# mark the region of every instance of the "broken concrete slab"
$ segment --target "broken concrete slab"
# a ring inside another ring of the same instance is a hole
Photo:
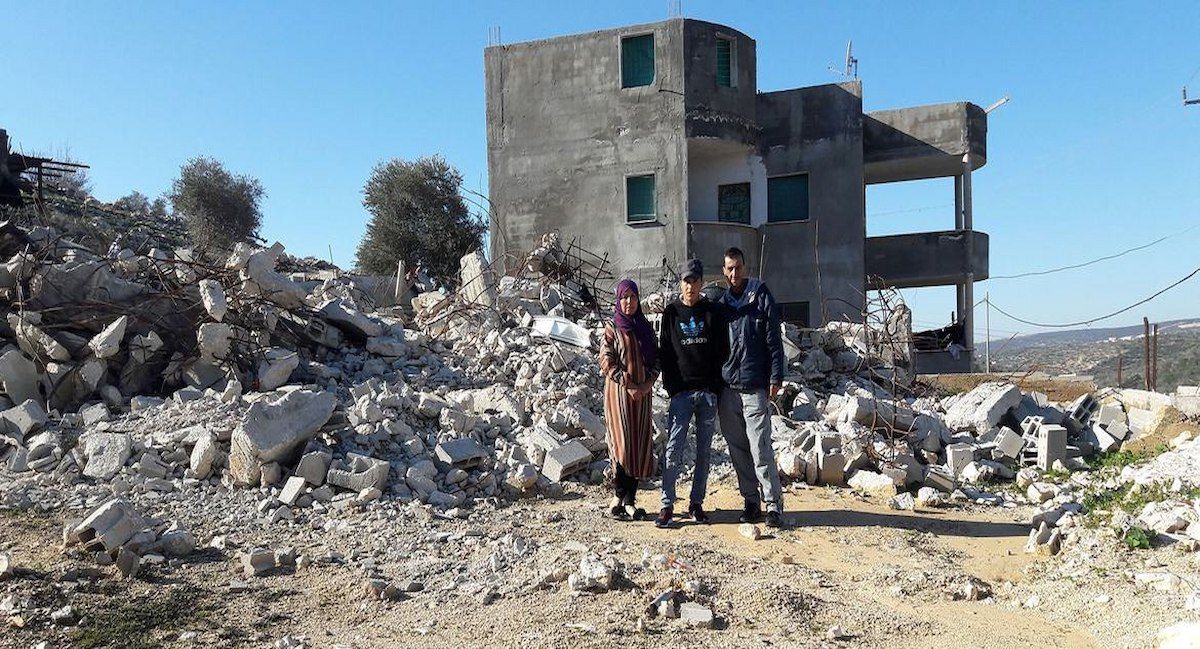
[[[0,356],[0,386],[14,403],[20,403],[31,399],[40,403],[44,402],[40,387],[40,374],[36,365],[19,351],[14,348]]]
[[[346,333],[360,340],[381,336],[385,332],[381,322],[357,310],[340,298],[323,303],[317,311],[320,316]]]
[[[22,440],[32,432],[45,425],[48,419],[48,415],[39,403],[29,398],[18,405],[0,412],[0,434],[5,434],[18,440]]]
[[[293,475],[303,478],[310,485],[318,487],[324,484],[333,456],[327,452],[315,451],[304,454],[297,465]]]
[[[329,420],[337,403],[336,397],[331,393],[306,390],[295,390],[272,402],[257,401],[251,405],[232,437],[229,464],[231,474],[238,484],[257,485],[261,477],[261,464],[287,460]]]
[[[257,378],[257,390],[265,392],[274,390],[286,384],[294,370],[299,366],[300,358],[296,352],[278,347],[272,347],[263,351],[263,356],[258,365]]]
[[[17,342],[22,351],[35,358],[63,362],[71,360],[70,352],[60,343],[33,323],[29,317],[16,313],[10,313],[7,317],[7,322],[16,334]]]
[[[83,475],[98,480],[109,480],[119,473],[129,459],[132,453],[132,443],[129,435],[125,433],[95,432],[82,436],[80,442],[85,457]]]
[[[204,432],[196,441],[189,458],[189,468],[195,478],[201,480],[207,479],[211,473],[217,457],[218,450],[214,439],[211,434]]]
[[[997,382],[988,382],[978,386],[966,394],[960,395],[946,411],[946,423],[952,430],[972,430],[978,433],[983,433],[997,426],[1006,413],[1019,404],[1022,398],[1022,392],[1015,385]]]
[[[112,322],[88,342],[88,346],[97,358],[106,359],[113,357],[120,351],[120,345],[124,338],[129,317],[123,315]]]
[[[589,350],[592,346],[590,332],[585,328],[565,318],[554,316],[535,316],[533,320],[531,335],[538,337],[546,337],[578,347]]]

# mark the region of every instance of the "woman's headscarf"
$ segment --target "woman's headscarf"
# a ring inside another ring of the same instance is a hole
[[[647,366],[651,366],[655,363],[657,352],[656,338],[652,327],[642,311],[639,291],[635,282],[629,279],[624,279],[619,282],[616,288],[616,302],[614,310],[614,323],[619,330],[631,334],[637,342],[643,363]],[[629,293],[639,295],[639,302],[637,310],[631,317],[626,315],[621,311],[620,300]]]

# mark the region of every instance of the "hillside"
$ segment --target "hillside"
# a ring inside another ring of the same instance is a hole
[[[1015,371],[1038,369],[1054,374],[1074,373],[1092,375],[1097,385],[1114,386],[1118,384],[1118,359],[1123,357],[1122,387],[1139,387],[1144,385],[1144,345],[1141,326],[1054,332],[1018,337],[1009,342],[993,342],[992,369],[996,371]],[[1200,320],[1188,319],[1159,324],[1159,351],[1158,390],[1165,392],[1173,391],[1178,385],[1192,385],[1200,383]]]

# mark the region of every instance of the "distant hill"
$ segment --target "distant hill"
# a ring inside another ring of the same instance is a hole
[[[1094,376],[1097,386],[1117,386],[1118,363],[1123,364],[1121,386],[1126,387],[1144,387],[1144,367],[1143,326],[1134,326],[1057,331],[1017,337],[1007,341],[992,340],[992,369],[1002,371],[1022,371],[1037,369],[1056,374],[1074,373]],[[1159,345],[1158,390],[1164,392],[1172,391],[1179,385],[1200,385],[1200,319],[1184,319],[1159,323]]]

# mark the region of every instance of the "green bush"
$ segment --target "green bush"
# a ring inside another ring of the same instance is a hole
[[[461,174],[438,155],[411,161],[396,159],[381,163],[375,167],[364,188],[364,206],[371,215],[366,232],[357,249],[357,265],[360,272],[383,275],[395,274],[399,260],[408,268],[421,265],[443,281],[457,277],[460,257],[480,247],[486,227],[484,220],[471,214],[460,192],[462,181]]]
[[[195,157],[181,167],[180,176],[173,183],[169,198],[176,213],[183,218],[198,247],[205,248],[230,249],[236,243],[256,239],[262,219],[260,203],[265,193],[258,180],[248,176],[231,174],[219,161],[205,157]]]

